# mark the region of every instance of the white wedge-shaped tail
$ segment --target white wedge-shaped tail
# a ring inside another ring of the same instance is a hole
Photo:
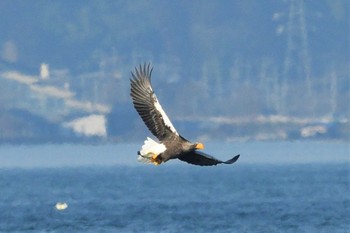
[[[146,163],[152,163],[151,158],[155,155],[157,155],[164,152],[166,149],[165,145],[161,143],[159,143],[148,137],[147,138],[145,141],[139,153],[138,161]]]

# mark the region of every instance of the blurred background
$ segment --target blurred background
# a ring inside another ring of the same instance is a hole
[[[219,0],[132,0],[73,0],[50,1],[0,0],[0,232],[242,232],[295,232],[326,233],[331,232],[348,233],[350,228],[350,107],[350,21],[348,0]],[[155,167],[137,162],[137,153],[146,137],[152,136],[133,107],[130,96],[130,80],[132,70],[144,63],[150,63],[154,68],[152,76],[153,87],[164,109],[179,132],[188,140],[205,142],[206,152],[223,161],[237,154],[242,155],[234,165],[207,167],[192,166],[177,160]]]
[[[304,139],[349,141],[350,94],[349,89],[349,2],[345,0],[304,1],[300,0],[262,1],[162,1],[158,0],[142,1],[104,1],[96,0],[84,1],[31,1],[1,0],[0,8],[0,143],[131,142],[142,140],[149,134],[133,107],[129,95],[129,83],[130,73],[137,65],[150,62],[154,66],[153,85],[161,104],[178,130],[189,139],[234,141],[261,140],[287,140]]]

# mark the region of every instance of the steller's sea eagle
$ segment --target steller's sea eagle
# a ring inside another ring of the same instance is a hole
[[[140,162],[151,163],[158,165],[171,159],[178,159],[194,165],[207,166],[222,164],[231,164],[237,161],[240,155],[237,155],[231,159],[226,161],[221,161],[207,154],[197,151],[204,148],[203,143],[192,143],[180,135],[176,130],[161,106],[151,86],[151,76],[153,68],[145,64],[138,67],[140,68],[135,68],[135,72],[131,72],[132,76],[131,80],[131,95],[135,109],[138,113],[148,128],[159,141],[159,143],[147,137],[141,149],[138,153]]]

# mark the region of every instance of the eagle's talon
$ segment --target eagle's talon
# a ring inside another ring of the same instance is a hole
[[[150,159],[153,164],[157,166],[158,165],[160,165],[162,161],[161,160],[159,157],[159,155],[155,155],[155,154],[150,158],[152,159]]]

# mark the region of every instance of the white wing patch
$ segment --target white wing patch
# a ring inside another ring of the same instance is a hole
[[[174,126],[172,124],[170,120],[161,106],[155,94],[153,94],[154,100],[154,105],[155,107],[161,114],[165,124],[167,126],[171,129],[171,131],[177,135],[179,135],[176,130]]]
[[[165,145],[161,143],[159,143],[148,137],[147,138],[144,142],[144,144],[141,149],[140,152],[140,154],[138,158],[138,161],[146,163],[153,163],[150,161],[150,157],[151,159],[153,155],[157,155],[164,152],[166,149]]]

